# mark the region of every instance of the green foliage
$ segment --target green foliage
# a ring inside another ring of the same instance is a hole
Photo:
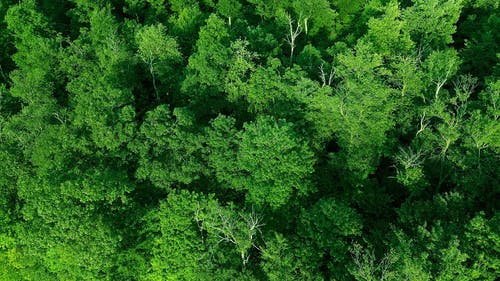
[[[500,260],[497,254],[500,246],[500,234],[498,221],[499,217],[498,213],[494,215],[491,219],[486,219],[484,213],[481,213],[471,219],[466,228],[465,236],[466,238],[464,247],[469,256],[471,261],[474,263],[471,269],[472,278],[486,280],[491,280],[495,279],[494,275],[500,271]]]
[[[213,128],[209,133],[209,149],[220,152],[209,158],[210,164],[215,170],[219,180],[237,190],[247,191],[247,201],[258,206],[269,206],[273,208],[277,208],[286,204],[294,194],[303,195],[312,192],[312,187],[309,181],[313,168],[313,153],[308,147],[304,145],[289,123],[269,117],[259,117],[255,122],[245,124],[243,130],[239,132],[234,131],[234,120],[220,116],[213,122]]]
[[[349,241],[353,238],[361,234],[362,223],[361,218],[355,210],[344,203],[332,198],[322,198],[310,208],[302,211],[297,229],[300,241],[298,249],[299,257],[306,266],[312,267],[312,271],[319,275],[319,269],[325,267],[328,269],[324,274],[329,277],[324,279],[334,278],[338,280],[347,280],[348,276],[346,262],[350,260],[349,253]]]
[[[330,27],[331,23],[335,21],[337,15],[335,11],[333,10],[329,1],[323,0],[307,0],[305,1],[293,1],[292,5],[295,12],[300,18],[303,21],[304,31],[307,34],[313,36],[317,34],[321,31]]]
[[[181,108],[177,108],[172,114],[167,106],[161,105],[154,110],[148,113],[146,119],[142,125],[137,139],[130,145],[131,149],[139,154],[139,166],[137,170],[137,177],[140,179],[148,179],[156,186],[162,188],[170,188],[173,183],[181,183],[188,184],[199,177],[203,170],[203,166],[200,159],[202,142],[201,136],[195,131],[191,131],[194,121],[188,110]]]
[[[398,3],[392,0],[385,8],[384,15],[378,19],[373,18],[368,21],[368,31],[364,38],[373,44],[373,48],[376,52],[393,58],[395,54],[401,55],[407,53],[414,46],[408,34],[404,32],[404,27],[407,23],[401,20],[401,11],[399,10]]]
[[[89,130],[91,138],[98,147],[110,150],[117,150],[131,139],[135,128],[135,112],[131,104],[134,98],[131,91],[131,82],[129,76],[132,69],[131,54],[127,47],[122,42],[118,30],[118,25],[114,20],[110,12],[106,10],[93,12],[90,21],[90,29],[82,34],[82,38],[69,48],[69,54],[63,66],[68,75],[72,78],[66,87],[70,94],[69,99],[71,105],[74,109],[74,124],[83,130]],[[86,60],[84,56],[90,56],[92,60]]]
[[[157,210],[152,210],[145,218],[147,221],[147,231],[152,234],[147,235],[148,239],[147,243],[152,245],[144,245],[147,250],[152,250],[148,255],[152,256],[149,262],[150,268],[142,279],[147,280],[192,280],[198,277],[204,276],[208,277],[209,269],[206,264],[207,259],[203,257],[204,253],[207,249],[207,245],[204,243],[203,238],[200,234],[195,219],[195,214],[199,208],[206,208],[207,204],[214,203],[199,195],[186,192],[182,192],[178,194],[173,193],[169,195],[167,200],[161,204]]]
[[[249,275],[239,270],[240,265],[245,269],[249,262],[250,250],[257,246],[257,238],[260,234],[261,220],[254,212],[248,213],[236,210],[233,206],[223,207],[212,197],[184,191],[170,193],[165,201],[161,202],[159,207],[150,211],[145,217],[147,238],[141,246],[152,250],[149,261],[150,267],[143,280],[192,280],[200,278],[211,280],[218,280],[251,279]],[[223,250],[226,256],[220,254]],[[234,255],[230,254],[234,251]]]
[[[497,280],[500,272],[499,162],[500,144],[500,62],[498,1],[488,0],[246,0],[132,0],[120,1],[0,0],[0,280],[311,280],[364,281]]]
[[[271,240],[266,243],[266,247],[262,254],[263,264],[262,262],[262,267],[265,272],[270,280],[301,280],[294,273],[296,268],[294,262],[293,257],[290,253],[290,246],[288,241],[280,233],[275,233],[275,236]]]
[[[217,11],[223,16],[227,18],[228,18],[228,23],[231,27],[232,19],[236,18],[241,15],[242,4],[241,4],[239,0],[221,0],[217,2]]]
[[[288,6],[289,6],[289,1],[281,0],[273,0],[269,1],[261,0],[249,0],[247,1],[255,6],[253,12],[256,14],[260,16],[265,18],[269,18],[276,17],[280,11]]]
[[[166,35],[166,28],[160,24],[158,25],[145,27],[137,32],[136,37],[138,45],[138,56],[147,67],[152,77],[154,89],[158,99],[159,97],[156,81],[156,75],[165,80],[165,78],[172,74],[172,66],[180,61],[182,56],[178,49],[177,42],[172,38]]]
[[[307,71],[309,75],[314,77],[320,69],[324,63],[323,58],[322,60],[321,52],[312,45],[308,43],[303,49],[297,58],[297,64],[299,64],[303,69]]]
[[[168,21],[171,27],[172,35],[177,37],[180,46],[184,49],[191,50],[193,44],[196,42],[197,36],[193,36],[193,34],[197,34],[201,25],[203,25],[204,16],[201,10],[196,4],[192,6],[186,7],[178,12],[173,14],[169,17]]]
[[[386,254],[378,261],[373,250],[363,249],[361,245],[355,243],[351,251],[353,256],[355,267],[351,272],[355,279],[361,281],[372,281],[379,280],[383,281],[394,280],[399,280],[396,272],[393,268],[394,263],[397,262],[398,257],[396,253],[392,251]]]
[[[396,166],[398,170],[396,178],[397,178],[398,182],[409,188],[410,192],[413,194],[417,194],[421,192],[424,187],[428,184],[425,179],[423,168],[423,163],[425,159],[422,151],[413,151],[411,147],[407,149],[400,148],[400,152],[395,156]]]
[[[19,251],[15,259],[11,261],[12,265],[19,264],[24,281],[40,278],[45,278],[61,280],[76,280],[80,278],[91,280],[105,280],[112,266],[112,259],[120,240],[119,236],[106,221],[105,217],[91,208],[80,205],[69,197],[60,192],[62,187],[44,181],[28,178],[22,178],[19,182],[18,196],[25,202],[25,206],[21,210],[24,222],[17,226],[16,237],[19,241],[15,251]]]
[[[441,49],[453,42],[452,36],[456,30],[456,26],[455,25],[459,18],[462,5],[462,0],[413,0],[413,5],[404,11],[404,18],[407,23],[406,28],[411,35],[414,42],[420,44],[422,48]]]
[[[500,29],[500,14],[498,11],[498,3],[495,1],[464,1],[464,10],[461,16],[464,20],[457,25],[457,34],[455,35],[457,42],[465,45],[461,52],[461,57],[464,61],[464,65],[461,70],[465,73],[474,73],[474,76],[482,78],[492,75],[495,71],[495,67],[492,68],[498,61],[497,55],[500,49],[500,40],[498,32],[493,31]]]
[[[196,92],[187,94],[192,95],[199,91],[212,88],[216,91],[221,91],[223,87],[223,76],[225,68],[230,56],[229,41],[229,34],[224,22],[218,17],[213,15],[208,18],[206,25],[200,31],[199,38],[196,44],[196,51],[189,58],[189,62],[187,68],[187,76],[183,86],[186,92],[191,91]],[[199,87],[202,89],[197,89]]]
[[[236,162],[244,176],[232,182],[235,188],[248,190],[249,201],[258,205],[268,204],[272,207],[278,207],[286,203],[295,191],[303,195],[312,191],[308,178],[313,169],[313,153],[300,140],[293,131],[289,124],[264,117],[259,117],[255,123],[244,125],[244,131],[237,134],[240,141]]]
[[[343,78],[342,86],[335,97],[335,102],[337,109],[335,115],[336,122],[344,125],[335,128],[339,144],[342,149],[341,153],[334,156],[344,167],[353,174],[352,179],[359,182],[373,172],[381,155],[384,151],[386,143],[386,132],[394,126],[392,114],[394,110],[394,103],[391,98],[395,90],[386,86],[382,79],[385,70],[382,64],[382,56],[370,52],[371,44],[361,42],[357,45],[355,53],[350,51],[339,55],[338,75]]]

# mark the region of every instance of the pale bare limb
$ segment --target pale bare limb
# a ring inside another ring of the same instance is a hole
[[[417,136],[426,129],[429,124],[429,122],[425,122],[425,118],[426,112],[424,111],[422,116],[420,120],[420,123],[419,128],[415,136]]]
[[[299,19],[294,29],[294,22],[289,14],[285,14],[288,22],[289,30],[289,34],[287,34],[285,41],[290,45],[290,64],[292,64],[293,60],[293,56],[296,44],[296,38],[301,34],[302,30],[302,26],[300,18]]]
[[[319,68],[320,70],[320,77],[322,81],[322,87],[327,86],[331,86],[331,84],[335,75],[335,71],[333,67],[330,70],[330,72],[327,79],[326,75],[327,76],[324,69],[324,65],[323,62]]]
[[[435,96],[435,100],[438,100],[438,96],[441,89],[447,81],[450,74],[451,74],[451,70],[453,66],[451,63],[448,68],[444,77],[434,82],[436,85]]]
[[[218,239],[218,243],[226,242],[235,245],[240,255],[243,267],[245,267],[249,260],[250,256],[250,249],[254,248],[260,251],[260,247],[256,243],[259,234],[262,235],[261,228],[263,225],[261,217],[256,214],[253,209],[249,214],[245,213],[240,213],[237,217],[230,212],[228,213],[221,208],[216,210],[216,216],[209,220],[202,222],[203,228],[214,235]],[[195,220],[200,220],[199,207],[195,212]]]

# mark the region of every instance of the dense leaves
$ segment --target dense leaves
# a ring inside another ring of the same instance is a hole
[[[500,14],[497,0],[271,0],[130,0],[120,1],[0,0],[0,280],[264,280],[411,281],[497,280],[500,275],[500,216],[499,212],[500,174]]]

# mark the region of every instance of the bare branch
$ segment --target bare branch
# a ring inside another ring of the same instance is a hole
[[[426,112],[424,111],[422,116],[420,120],[420,123],[419,128],[415,136],[419,136],[417,135],[422,132],[426,129],[429,124],[429,122],[425,122],[425,118]]]
[[[327,75],[325,72],[324,68],[324,64],[323,62],[319,68],[320,72],[320,77],[322,81],[322,87],[327,86],[331,86],[331,84],[335,75],[335,71],[333,67],[330,70],[329,75],[328,73],[328,78],[326,77]]]
[[[453,64],[450,64],[448,68],[444,77],[434,82],[436,85],[435,96],[435,100],[438,100],[438,96],[441,89],[447,81],[450,74],[451,74],[451,70],[453,66]]]
[[[287,34],[285,41],[290,45],[290,64],[292,64],[294,51],[296,44],[295,42],[297,37],[301,34],[302,30],[302,28],[301,19],[298,20],[295,29],[294,26],[294,22],[289,14],[285,14],[288,22],[289,30],[289,34]]]
[[[235,245],[240,255],[244,268],[249,261],[251,247],[260,250],[256,242],[259,235],[262,235],[260,228],[264,225],[260,216],[255,213],[253,209],[250,213],[240,213],[237,215],[230,211],[228,212],[221,208],[217,208],[215,216],[208,220],[203,222],[203,226],[208,232],[213,234],[218,239],[218,243],[227,242]],[[195,219],[199,221],[199,213],[197,209],[195,213]]]

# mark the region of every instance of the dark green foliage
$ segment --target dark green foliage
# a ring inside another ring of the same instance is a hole
[[[290,124],[280,120],[275,120],[270,117],[259,117],[256,122],[245,124],[243,130],[231,136],[235,131],[230,127],[233,120],[221,117],[214,122],[214,129],[210,133],[209,152],[215,151],[219,152],[213,156],[209,156],[210,164],[214,167],[218,180],[239,191],[248,191],[247,201],[258,206],[268,206],[275,208],[285,205],[295,191],[300,195],[305,195],[311,192],[312,188],[309,178],[313,170],[313,152],[297,137]]]
[[[499,213],[500,173],[500,21],[498,1],[492,0],[187,0],[71,0],[0,0],[0,280],[12,281],[31,280],[208,280],[465,281],[496,281],[500,275],[500,217]]]
[[[362,223],[361,218],[357,212],[345,204],[333,198],[323,198],[314,204],[310,209],[303,211],[298,222],[299,245],[303,245],[297,249],[304,264],[309,267],[313,267],[314,272],[319,276],[320,268],[328,268],[323,273],[328,279],[343,280],[349,280],[346,270],[349,266],[349,250],[353,238],[361,234]]]
[[[183,108],[177,108],[173,113],[173,117],[166,105],[160,105],[155,110],[148,112],[145,120],[140,129],[136,139],[130,144],[130,148],[139,155],[137,174],[138,179],[148,179],[156,186],[162,188],[170,188],[172,184],[177,183],[189,184],[203,173],[204,167],[201,161],[202,136],[195,131],[193,118],[187,110]]]

